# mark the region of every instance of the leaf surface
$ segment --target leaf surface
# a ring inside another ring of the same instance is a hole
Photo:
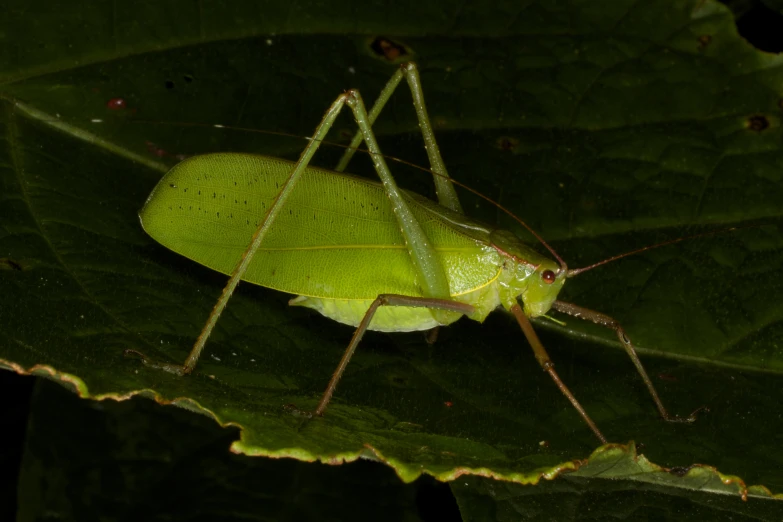
[[[462,321],[446,330],[433,348],[419,335],[369,335],[351,364],[326,417],[308,423],[284,413],[282,404],[313,408],[350,337],[350,329],[286,305],[288,296],[245,284],[233,298],[193,376],[180,378],[152,371],[122,356],[127,348],[182,362],[226,279],[176,256],[143,235],[136,213],[165,169],[184,155],[230,149],[296,158],[304,140],[150,121],[220,123],[301,135],[310,133],[333,98],[347,88],[358,87],[370,101],[395,69],[390,57],[419,62],[427,101],[451,175],[506,205],[549,240],[572,267],[587,265],[625,251],[712,228],[765,225],[654,250],[584,274],[568,283],[562,298],[616,316],[636,343],[665,403],[680,415],[706,404],[712,411],[692,426],[661,423],[637,375],[609,331],[571,319],[542,338],[562,376],[611,441],[641,441],[648,460],[669,467],[705,463],[776,492],[783,490],[781,400],[783,289],[781,94],[783,57],[758,52],[737,36],[730,13],[716,2],[618,1],[599,4],[538,2],[486,11],[476,6],[459,12],[449,2],[416,7],[417,12],[370,11],[359,2],[335,25],[333,13],[289,1],[268,12],[237,13],[209,2],[178,7],[176,32],[165,7],[119,6],[106,30],[108,2],[77,14],[41,13],[37,19],[61,24],[67,34],[34,32],[17,7],[3,23],[20,44],[16,52],[2,55],[0,173],[0,357],[5,367],[69,382],[84,397],[121,399],[138,394],[186,407],[243,430],[234,452],[336,462],[367,456],[390,464],[405,481],[426,473],[447,481],[467,472],[527,483],[578,467],[596,445],[592,434],[536,365],[513,322],[501,314],[480,325]],[[408,94],[401,92],[376,125],[384,152],[426,164]],[[519,231],[517,224],[468,194],[462,203],[474,217]],[[426,175],[394,165],[405,187],[431,194]],[[335,141],[351,135],[354,130],[347,115],[336,127]],[[321,166],[333,165],[341,150],[332,147],[317,159]],[[372,176],[367,158],[356,158],[354,171]]]

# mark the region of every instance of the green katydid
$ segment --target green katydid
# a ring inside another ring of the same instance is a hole
[[[565,280],[597,265],[572,271],[550,246],[520,221],[552,254],[554,261],[534,251],[509,232],[489,227],[465,217],[442,159],[429,120],[415,63],[406,63],[392,76],[369,113],[355,89],[341,94],[330,107],[297,162],[245,154],[212,154],[190,158],[173,167],[158,183],[139,214],[144,230],[167,248],[231,277],[183,366],[154,361],[132,350],[146,365],[182,375],[191,373],[215,324],[240,279],[296,295],[289,304],[310,307],[328,317],[357,328],[316,409],[306,414],[322,416],[350,359],[366,331],[423,331],[449,324],[464,316],[481,322],[500,305],[515,316],[538,361],[602,443],[608,441],[558,375],[529,320],[553,309],[613,329],[639,372],[664,420],[672,422],[694,422],[696,412],[684,418],[668,414],[622,326],[606,315],[556,300]],[[409,85],[435,183],[438,203],[398,188],[373,134],[371,125],[404,77]],[[352,110],[359,130],[334,172],[309,166],[311,159],[345,104]],[[342,173],[361,141],[365,142],[381,184]]]

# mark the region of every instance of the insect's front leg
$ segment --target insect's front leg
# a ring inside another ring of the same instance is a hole
[[[167,363],[154,360],[135,350],[125,350],[126,356],[140,358],[146,366],[162,370],[179,375],[185,375],[190,373],[194,370],[203,349],[221,314],[246,271],[258,249],[271,228],[293,190],[296,183],[308,166],[313,156],[326,136],[338,115],[350,97],[347,92],[337,97],[324,116],[308,145],[302,152],[298,161],[256,230],[247,248],[238,262],[231,276],[186,360],[182,365]]]
[[[707,408],[702,406],[686,417],[682,417],[670,414],[663,404],[652,382],[642,364],[629,338],[619,323],[610,316],[566,302],[555,301],[551,307],[557,311],[613,329],[643,380],[649,392],[652,397],[661,416],[666,422],[687,423],[695,422],[697,413]]]
[[[607,440],[594,422],[587,413],[573,394],[563,382],[555,370],[554,365],[532,326],[532,325],[519,304],[515,304],[510,310],[517,320],[534,353],[536,359],[539,364],[550,376],[560,390],[571,403],[602,444],[606,444]]]

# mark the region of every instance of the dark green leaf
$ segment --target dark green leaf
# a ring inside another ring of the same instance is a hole
[[[621,252],[707,229],[765,223],[763,227],[695,240],[632,257],[572,280],[563,298],[617,316],[644,356],[646,364],[667,405],[679,414],[707,404],[713,411],[694,425],[662,424],[632,367],[609,333],[566,317],[565,334],[543,336],[564,379],[611,440],[645,442],[644,453],[657,465],[682,467],[701,462],[781,492],[781,439],[783,288],[781,97],[783,58],[758,52],[737,36],[729,11],[712,1],[617,2],[554,4],[547,2],[458,9],[450,3],[373,11],[360,1],[336,17],[335,11],[289,1],[261,13],[210,3],[139,7],[98,1],[90,8],[36,14],[35,19],[63,31],[36,31],[22,3],[4,19],[5,33],[21,43],[3,55],[0,235],[0,355],[6,367],[71,382],[83,397],[120,398],[141,394],[198,411],[243,429],[234,451],[330,462],[369,456],[391,464],[405,481],[425,472],[446,480],[471,472],[528,483],[578,465],[595,445],[594,437],[537,366],[508,317],[492,317],[484,327],[464,321],[442,333],[440,343],[429,349],[420,335],[369,335],[354,359],[325,418],[306,423],[283,412],[282,404],[313,407],[351,335],[350,329],[285,305],[289,297],[247,285],[234,297],[194,375],[183,379],[155,372],[123,357],[127,348],[182,362],[226,279],[167,252],[142,233],[135,215],[164,169],[181,155],[219,150],[249,151],[295,157],[305,142],[291,138],[138,122],[155,120],[229,124],[307,135],[338,92],[356,86],[371,100],[394,70],[378,44],[383,37],[420,63],[427,101],[452,175],[503,203],[537,229],[576,268]],[[425,161],[408,95],[403,92],[376,126],[385,152],[420,163]],[[473,216],[516,229],[520,228],[492,207],[466,195],[463,203]],[[427,194],[427,176],[398,169],[404,184]],[[354,131],[347,116],[338,126],[335,140]],[[331,149],[318,162],[332,165],[340,151]],[[108,108],[116,97],[127,101],[124,111]],[[357,158],[356,169],[371,176],[366,159]]]

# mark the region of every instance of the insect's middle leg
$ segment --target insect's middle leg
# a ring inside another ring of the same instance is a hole
[[[336,369],[316,409],[311,412],[304,412],[292,407],[288,408],[299,414],[303,414],[309,417],[314,415],[319,416],[323,415],[346,368],[364,334],[367,330],[377,310],[382,306],[397,306],[426,308],[470,314],[474,311],[474,307],[468,304],[450,300],[424,297],[415,297],[393,294],[381,294],[373,302],[368,309],[353,336]]]

